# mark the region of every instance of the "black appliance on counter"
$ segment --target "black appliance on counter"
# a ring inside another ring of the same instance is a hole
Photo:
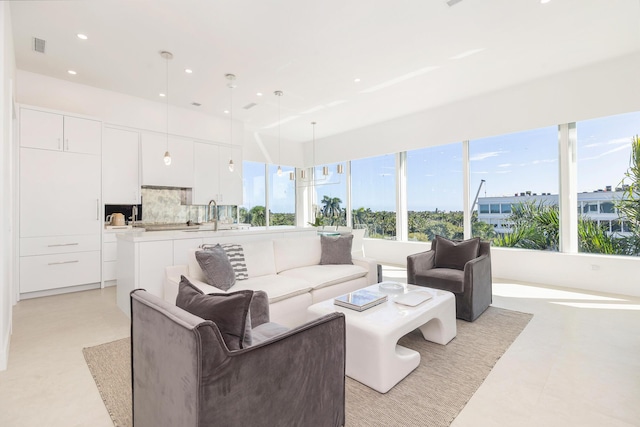
[[[142,221],[142,203],[137,205],[109,205],[105,205],[105,216],[104,220],[106,223],[106,217],[114,213],[120,213],[124,214],[126,223],[129,224],[131,220],[133,214],[133,210],[134,206],[136,206],[137,210],[136,221]]]

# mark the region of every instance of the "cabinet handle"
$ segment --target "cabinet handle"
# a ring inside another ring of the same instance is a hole
[[[61,139],[59,138],[57,139],[58,145],[58,150],[61,150],[62,149],[61,144]]]
[[[48,245],[48,247],[53,247],[70,246],[75,246],[79,244],[80,243],[66,243],[64,244],[56,244]]]
[[[69,143],[68,139],[69,138],[65,139],[65,142],[66,148],[64,149],[68,151],[69,149]]]
[[[99,199],[96,199],[96,220],[99,220],[100,218],[100,206]]]
[[[47,264],[50,265],[57,265],[66,264],[77,263],[80,261],[78,260],[71,260],[71,261],[53,262]]]

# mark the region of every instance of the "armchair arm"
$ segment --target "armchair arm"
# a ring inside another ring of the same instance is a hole
[[[342,426],[345,422],[345,331],[344,314],[332,313],[293,329],[255,346],[229,353],[226,361],[210,372],[203,372],[202,393],[208,397],[203,403],[202,419],[215,420],[215,425],[227,426],[250,425],[254,426],[303,425]],[[264,400],[268,395],[268,405]],[[238,415],[242,414],[240,423]]]
[[[466,263],[464,269],[464,281],[463,285],[464,289],[462,294],[457,297],[464,299],[458,306],[461,307],[457,314],[458,317],[470,321],[474,320],[492,303],[492,284],[491,259],[489,254],[484,254]]]
[[[266,323],[270,321],[269,308],[269,302],[268,297],[266,292],[262,291],[254,291],[254,293],[250,305],[251,325],[254,327]]]
[[[430,250],[428,251],[422,252],[414,254],[407,256],[407,283],[411,284],[415,282],[415,277],[418,272],[433,269],[435,265],[435,250]]]

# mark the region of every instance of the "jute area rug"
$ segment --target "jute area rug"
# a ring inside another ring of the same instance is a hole
[[[533,315],[491,307],[473,323],[457,320],[457,337],[445,346],[425,341],[417,330],[400,339],[399,344],[420,352],[421,360],[419,367],[386,394],[381,394],[347,377],[346,382],[346,427],[372,427],[409,426],[448,427],[485,379],[497,361],[529,322]],[[116,341],[83,349],[84,356],[108,411],[116,427],[132,427],[131,404],[130,348],[129,337]]]

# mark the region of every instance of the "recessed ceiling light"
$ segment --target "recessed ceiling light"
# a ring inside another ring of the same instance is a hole
[[[88,38],[89,37],[84,34],[80,33],[79,34],[78,32],[77,37],[82,40],[87,40]]]
[[[224,110],[224,114],[229,114],[229,110]]]
[[[540,3],[543,4],[549,3],[551,0],[540,0]]]
[[[260,92],[257,92],[256,94],[257,96],[261,96],[264,95]]]
[[[187,68],[186,70],[185,68],[185,72],[189,74],[193,73],[193,72],[192,70]]]
[[[356,83],[358,83],[362,80],[359,78],[355,78],[354,81]]]
[[[68,70],[68,72],[67,70],[68,74],[75,75],[77,75],[77,72],[73,70]]]
[[[160,98],[161,97],[165,97],[167,95],[164,93],[159,93]]]

